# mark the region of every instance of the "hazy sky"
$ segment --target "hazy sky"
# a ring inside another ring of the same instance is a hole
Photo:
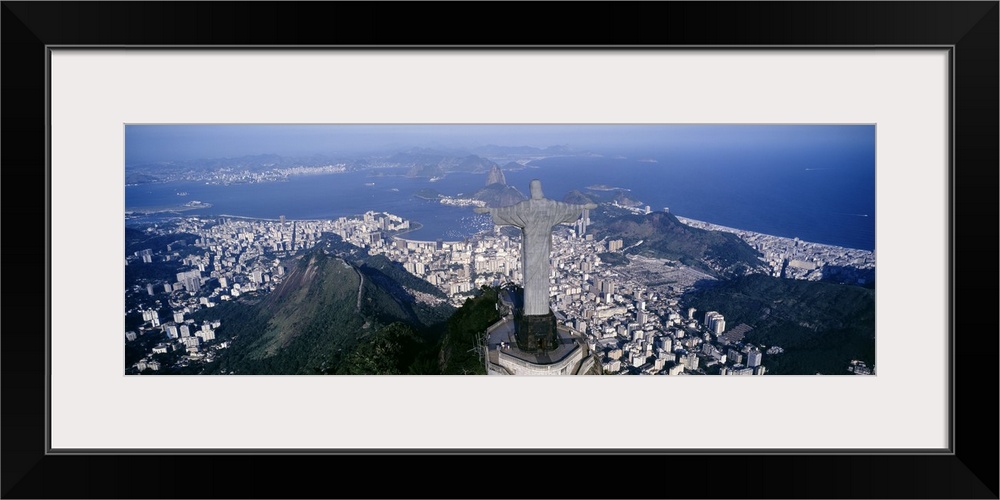
[[[846,147],[874,146],[874,126],[780,125],[127,125],[125,129],[125,151],[126,165],[150,162],[272,154],[291,156],[320,154],[367,153],[415,147],[466,148],[487,145],[544,147],[564,144],[576,150],[618,154],[664,147],[691,148],[725,148],[764,145],[795,149],[842,144]]]

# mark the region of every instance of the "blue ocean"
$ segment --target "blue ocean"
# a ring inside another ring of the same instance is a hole
[[[875,250],[875,168],[872,150],[768,148],[730,147],[710,151],[667,148],[583,157],[552,157],[533,161],[521,170],[504,171],[508,183],[527,195],[530,179],[541,179],[546,198],[561,200],[571,190],[587,191],[589,186],[602,185],[627,189],[626,196],[660,211],[667,207],[673,214],[716,224],[807,241],[868,250]],[[178,182],[129,186],[125,187],[126,209],[173,206],[196,200],[212,204],[211,208],[187,211],[184,215],[234,215],[258,218],[316,219],[355,215],[370,210],[391,212],[418,223],[423,227],[408,234],[408,238],[458,240],[492,226],[488,216],[474,214],[471,207],[452,207],[413,196],[427,187],[449,196],[471,195],[484,186],[487,174],[449,174],[440,180],[376,175],[369,171],[336,174],[293,176],[286,182],[230,185]]]

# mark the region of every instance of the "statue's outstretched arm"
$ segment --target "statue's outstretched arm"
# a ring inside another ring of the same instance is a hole
[[[556,223],[571,223],[576,221],[580,216],[583,209],[593,209],[597,208],[597,205],[593,203],[589,203],[584,205],[578,205],[561,202],[556,202],[558,203],[557,207],[559,208],[558,215],[562,218]]]
[[[477,207],[473,210],[477,213],[487,213],[491,214],[494,223],[498,225],[512,225],[520,227],[524,227],[525,223],[515,208],[510,206],[506,207],[499,207],[495,208],[487,207]]]

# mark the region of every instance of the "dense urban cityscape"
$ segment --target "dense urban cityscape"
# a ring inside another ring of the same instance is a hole
[[[188,270],[178,273],[174,282],[146,282],[126,291],[126,304],[146,304],[125,314],[141,313],[142,323],[127,326],[125,341],[131,343],[151,333],[165,333],[166,340],[153,344],[142,358],[126,368],[126,373],[157,372],[164,368],[155,354],[176,353],[170,359],[179,366],[212,363],[235,340],[216,340],[216,331],[226,326],[217,319],[192,320],[191,315],[247,294],[265,295],[276,288],[286,276],[287,259],[329,241],[330,233],[368,255],[382,255],[402,266],[407,272],[437,287],[448,299],[408,289],[420,301],[433,305],[446,301],[457,307],[484,286],[501,286],[522,281],[519,237],[498,227],[462,241],[416,241],[405,238],[412,222],[392,214],[370,211],[360,216],[325,220],[266,220],[224,216],[177,217],[173,222],[145,227],[146,236],[196,235],[192,245],[180,238],[159,248],[142,249],[126,256],[125,266],[140,266],[157,261],[174,261]],[[746,375],[767,373],[768,357],[782,355],[782,345],[762,346],[743,341],[751,327],[745,324],[726,324],[726,310],[703,311],[696,320],[696,310],[682,302],[682,296],[698,282],[717,278],[679,262],[631,254],[627,264],[609,264],[600,257],[631,250],[619,239],[596,239],[586,230],[590,220],[586,211],[577,223],[557,226],[552,233],[552,271],[549,290],[552,307],[560,323],[582,334],[605,374],[701,374]],[[874,252],[818,244],[735,229],[677,217],[689,226],[734,233],[762,254],[772,276],[819,281],[828,273],[837,273],[840,280],[863,284],[874,275]],[[843,373],[873,374],[874,368],[854,359]],[[444,197],[441,204],[468,205],[464,200]],[[648,214],[651,208],[617,207],[640,214]],[[166,307],[172,312],[168,318],[158,315]]]

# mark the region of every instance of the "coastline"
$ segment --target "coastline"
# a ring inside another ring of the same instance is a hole
[[[675,214],[675,216],[678,220],[686,225],[702,229],[708,229],[718,231],[727,232],[739,235],[744,234],[762,237],[774,238],[791,242],[797,241],[803,244],[815,247],[822,247],[834,250],[858,252],[874,255],[874,251],[870,250],[813,242],[799,239],[786,237],[729,227],[707,222],[680,216]]]
[[[125,211],[125,215],[134,214],[153,214],[175,212],[183,212],[195,210],[211,208],[214,205],[202,202],[201,204],[192,206],[186,205],[168,206],[144,208],[140,209],[134,208],[130,209],[126,207]]]
[[[407,242],[422,244],[436,244],[438,240],[420,240],[405,238],[404,235],[423,228],[423,225],[417,222],[411,221],[411,226],[415,226],[408,230],[395,234],[391,235],[392,238]],[[461,240],[440,240],[444,243],[450,243],[450,244],[463,242],[465,239]]]
[[[874,250],[868,250],[814,242],[787,237],[774,235],[725,226],[674,214],[677,219],[686,225],[698,228],[726,232],[741,235],[770,238],[784,241],[793,246],[797,240],[800,244],[815,248],[822,248],[834,251],[860,253],[870,256],[874,261]],[[211,204],[207,204],[199,206],[154,207],[145,209],[125,209],[125,215],[144,215],[185,212],[200,209],[211,208]],[[404,236],[421,229],[425,226],[415,221],[410,221],[411,228],[391,235],[392,238],[415,243],[436,243],[438,240],[428,240],[408,238]],[[203,217],[221,217],[253,221],[280,222],[280,218],[269,218],[228,214],[204,214]],[[336,220],[329,218],[303,219],[294,219],[286,218],[285,222],[320,222],[328,220]],[[470,236],[466,238],[455,240],[441,240],[445,243],[459,243],[467,240]]]

